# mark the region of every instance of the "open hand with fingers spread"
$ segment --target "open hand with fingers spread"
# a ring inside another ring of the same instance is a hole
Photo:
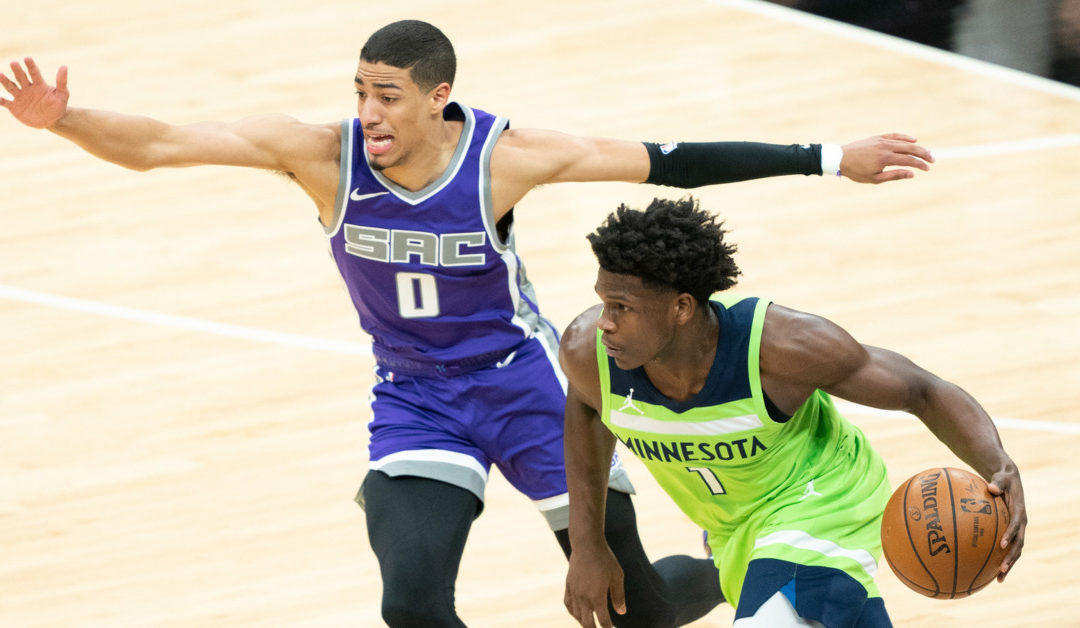
[[[14,81],[4,74],[0,74],[0,84],[11,95],[12,99],[0,97],[0,105],[8,109],[16,119],[29,126],[36,128],[48,128],[58,121],[66,112],[69,95],[67,88],[67,66],[62,66],[58,69],[55,86],[49,85],[44,79],[33,58],[28,57],[24,59],[26,71],[18,61],[12,61],[10,65]]]
[[[878,183],[911,178],[915,175],[911,168],[927,171],[934,160],[929,150],[917,144],[915,138],[908,135],[897,133],[890,133],[852,142],[843,146],[843,154],[839,174],[859,183]]]

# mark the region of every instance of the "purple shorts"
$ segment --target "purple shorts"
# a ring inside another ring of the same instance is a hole
[[[404,375],[379,366],[373,391],[369,467],[392,476],[418,476],[437,480],[468,489],[482,501],[490,467],[494,464],[513,487],[534,501],[554,530],[565,528],[568,506],[563,449],[563,416],[565,404],[565,380],[557,361],[557,347],[549,337],[540,334],[522,343],[515,351],[494,365],[449,376],[440,374]],[[634,491],[617,457],[612,462],[610,487],[625,492]]]

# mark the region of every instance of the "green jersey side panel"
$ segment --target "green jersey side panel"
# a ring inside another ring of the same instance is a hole
[[[617,438],[640,459],[661,486],[690,519],[708,532],[726,597],[737,606],[747,564],[754,558],[771,558],[844,570],[865,586],[870,596],[880,596],[873,581],[880,552],[880,519],[890,491],[883,463],[861,431],[840,415],[828,394],[817,390],[789,420],[779,422],[768,415],[761,386],[759,352],[768,300],[724,295],[712,303],[721,324],[716,358],[703,390],[690,400],[679,402],[667,398],[651,385],[643,368],[623,372],[606,354],[597,335],[597,352],[603,401],[600,417]]]

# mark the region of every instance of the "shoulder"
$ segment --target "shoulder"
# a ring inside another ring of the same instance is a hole
[[[558,132],[543,129],[525,128],[507,128],[501,134],[496,146],[506,149],[522,149],[556,143],[570,136]]]
[[[560,359],[567,359],[579,361],[584,357],[591,356],[594,363],[596,354],[596,324],[603,306],[598,304],[584,311],[573,320],[566,329],[560,342]]]
[[[343,128],[348,122],[348,120],[326,123],[309,124],[292,119],[285,123],[289,129],[303,135],[306,141],[310,142],[319,147],[322,152],[330,152],[336,155],[340,152]]]
[[[820,386],[840,378],[857,368],[866,358],[866,350],[846,330],[827,318],[775,304],[769,304],[762,332],[760,355],[762,372],[791,378]]]
[[[596,323],[603,306],[598,304],[578,315],[566,329],[560,342],[559,351],[560,363],[570,382],[575,388],[583,390],[598,389],[599,375],[597,356]]]

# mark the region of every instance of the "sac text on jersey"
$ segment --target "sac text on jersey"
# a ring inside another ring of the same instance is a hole
[[[391,229],[350,224],[344,224],[345,249],[347,253],[361,258],[389,263],[409,263],[414,262],[429,266],[455,267],[460,266],[480,266],[485,264],[484,252],[468,252],[468,247],[482,247],[485,243],[487,235],[483,232],[444,233],[439,234],[415,230]]]

